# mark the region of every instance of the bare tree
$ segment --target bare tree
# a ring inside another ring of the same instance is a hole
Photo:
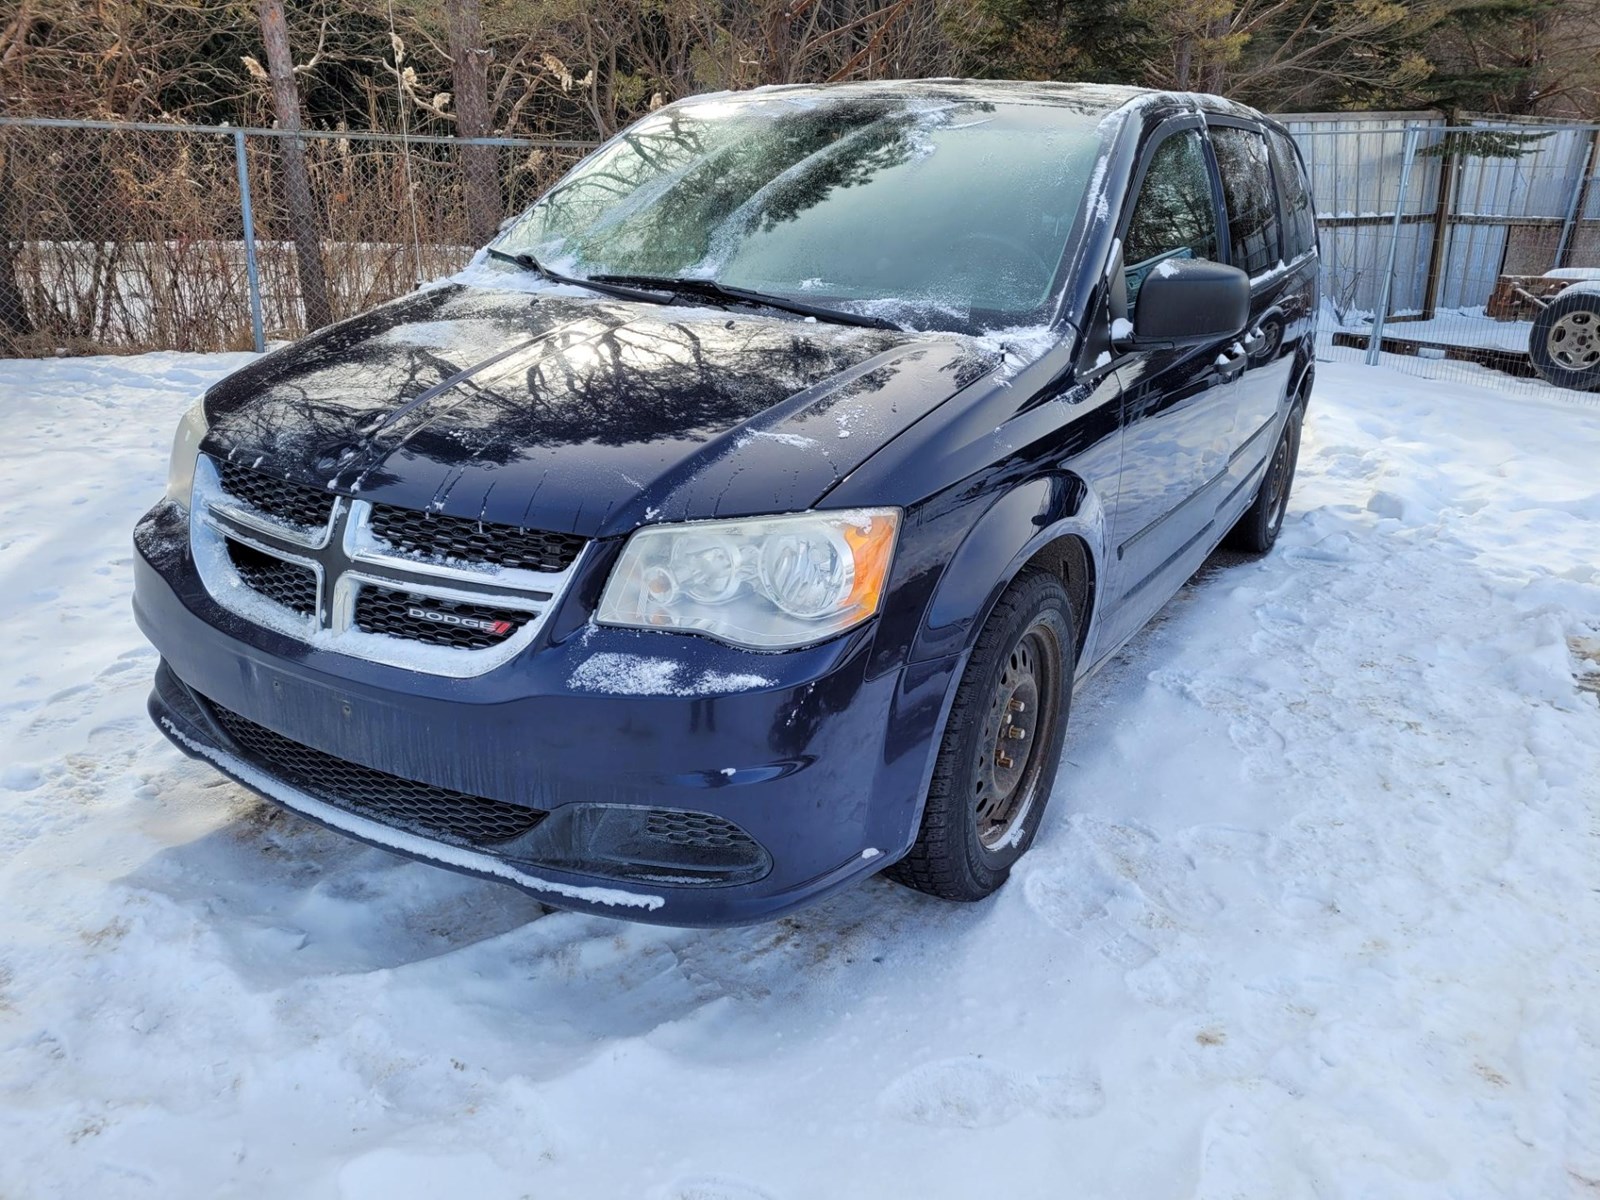
[[[330,324],[331,316],[317,216],[311,190],[303,140],[297,136],[301,128],[300,99],[282,0],[258,0],[258,10],[267,62],[265,70],[279,127],[290,135],[277,139],[283,162],[284,183],[291,237],[296,247],[296,261],[306,328],[315,329]]]

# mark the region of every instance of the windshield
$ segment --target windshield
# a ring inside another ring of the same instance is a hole
[[[499,252],[528,254],[565,275],[694,278],[925,328],[996,329],[1041,322],[1048,312],[1064,250],[1100,150],[1095,118],[1060,107],[959,99],[756,95],[682,103],[646,118],[597,151],[527,211],[495,244]]]

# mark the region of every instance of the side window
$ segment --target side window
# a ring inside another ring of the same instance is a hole
[[[1189,130],[1171,136],[1159,145],[1144,176],[1124,241],[1124,259],[1130,305],[1135,300],[1140,286],[1151,269],[1164,259],[1176,257],[1216,260],[1219,256],[1219,234],[1208,163],[1199,131]]]
[[[1268,136],[1274,176],[1277,182],[1284,225],[1285,257],[1293,258],[1311,249],[1315,243],[1311,198],[1299,159],[1292,143],[1286,135],[1272,130]]]
[[[1278,211],[1265,140],[1259,132],[1232,127],[1219,127],[1211,129],[1211,141],[1217,157],[1228,212],[1233,263],[1253,277],[1271,269],[1281,258]]]

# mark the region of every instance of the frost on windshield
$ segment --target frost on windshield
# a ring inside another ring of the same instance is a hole
[[[1101,153],[1102,139],[1089,117],[1067,106],[1019,104],[926,91],[917,95],[813,98],[806,103],[763,95],[686,102],[646,119],[600,150],[524,215],[498,245],[502,251],[525,251],[563,274],[705,280],[887,319],[903,327],[978,332],[1039,322],[1057,285],[1058,267]]]

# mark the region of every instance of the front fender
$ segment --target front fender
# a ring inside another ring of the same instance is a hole
[[[1093,600],[1105,545],[1106,513],[1099,497],[1080,478],[1069,473],[1050,473],[1005,490],[972,526],[946,566],[931,597],[910,654],[910,661],[923,661],[962,652],[968,649],[1000,595],[1026,564],[1048,546],[1063,538],[1076,536],[1084,545],[1090,576],[1084,583],[1088,610],[1076,614],[1081,639],[1093,619]]]

